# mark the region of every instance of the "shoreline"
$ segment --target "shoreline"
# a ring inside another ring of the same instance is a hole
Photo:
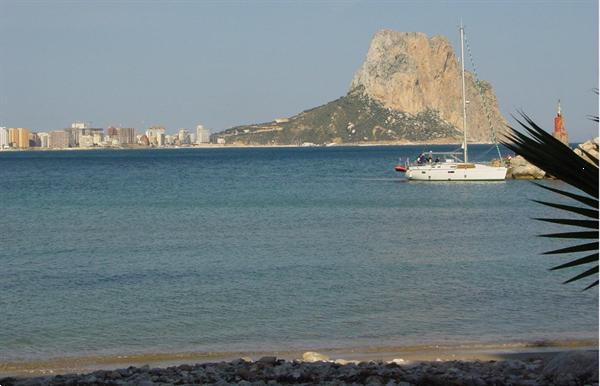
[[[510,359],[525,360],[532,358],[546,358],[562,352],[598,350],[598,339],[574,339],[573,340],[491,343],[437,344],[397,346],[344,347],[315,349],[318,353],[337,361],[353,363],[373,361],[389,362],[398,358],[407,363],[414,363],[440,361],[497,361]],[[85,373],[101,370],[111,370],[133,366],[167,367],[193,363],[211,363],[236,360],[242,358],[255,361],[263,357],[273,356],[288,361],[302,360],[304,353],[315,351],[310,346],[303,349],[293,349],[245,351],[207,351],[155,352],[111,354],[75,356],[66,356],[35,360],[12,361],[0,362],[0,377],[26,377],[53,376],[62,374]]]
[[[4,152],[8,153],[19,152],[45,152],[68,151],[112,151],[135,150],[173,150],[196,149],[229,149],[252,148],[325,148],[348,147],[367,147],[390,146],[460,146],[462,143],[446,143],[412,142],[410,143],[347,143],[328,145],[316,145],[312,146],[294,145],[252,145],[230,144],[211,144],[190,146],[168,147],[144,147],[140,146],[124,147],[93,147],[59,148],[39,148],[39,147],[23,149],[0,149],[0,154]],[[468,145],[495,145],[490,142],[473,142]]]

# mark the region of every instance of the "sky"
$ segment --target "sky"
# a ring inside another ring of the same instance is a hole
[[[214,133],[237,125],[263,122],[292,115],[343,96],[348,90],[352,78],[365,58],[371,38],[380,29],[423,32],[431,36],[441,34],[449,38],[456,50],[459,46],[458,25],[463,20],[480,78],[489,81],[496,92],[502,113],[512,123],[511,115],[522,109],[547,130],[552,130],[557,100],[561,99],[565,124],[573,141],[582,141],[598,135],[598,126],[587,117],[598,114],[598,96],[593,92],[598,86],[598,0],[544,1],[143,1],[32,1],[0,0],[0,126],[29,128],[36,132],[67,128],[73,121],[88,121],[95,127],[118,125],[143,129],[155,125],[165,126],[169,132],[202,124]]]

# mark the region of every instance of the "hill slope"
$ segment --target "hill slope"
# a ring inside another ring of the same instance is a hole
[[[462,135],[462,113],[461,74],[459,64],[447,39],[440,36],[429,38],[423,33],[406,33],[384,30],[374,36],[365,61],[356,74],[347,95],[321,106],[304,111],[292,117],[264,123],[234,127],[214,135],[224,139],[226,143],[262,145],[266,144],[297,145],[307,142],[318,144],[331,143],[379,143],[434,142],[439,143],[460,142]],[[495,95],[489,83],[476,80],[472,74],[466,73],[468,108],[468,132],[470,141],[486,142],[492,139],[490,120],[497,130],[504,127],[506,122],[499,112]]]

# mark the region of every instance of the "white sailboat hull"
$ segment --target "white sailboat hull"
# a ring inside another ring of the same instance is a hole
[[[406,175],[409,180],[428,181],[496,181],[505,180],[507,171],[507,167],[497,167],[481,164],[445,163],[433,163],[431,164],[410,166],[406,172]]]

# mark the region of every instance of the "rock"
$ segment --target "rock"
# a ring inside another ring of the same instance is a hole
[[[263,356],[265,357],[261,357],[257,362],[257,363],[262,364],[274,365],[277,364],[277,358],[274,356]]]
[[[193,366],[192,366],[188,364],[184,364],[182,365],[178,366],[179,370],[185,371],[189,371],[188,372],[193,370]]]
[[[509,166],[507,174],[507,178],[520,179],[540,179],[544,178],[546,173],[532,164],[527,161],[524,157],[520,156],[516,156],[511,158],[509,162]]]
[[[391,362],[399,365],[404,364],[408,363],[403,359],[401,358],[396,358],[391,361]]]
[[[105,378],[111,380],[117,380],[123,377],[122,376],[118,371],[111,371],[107,373],[106,372]]]
[[[598,383],[598,368],[599,370],[598,352],[584,351],[572,351],[558,354],[550,361],[544,367],[542,371],[542,376],[546,379],[558,385],[568,385],[573,382],[578,384],[591,383]]]
[[[305,352],[302,357],[303,361],[307,362],[328,361],[331,359],[329,357],[324,355],[317,352]]]
[[[444,143],[456,143],[461,140],[463,123],[461,71],[457,58],[448,39],[442,36],[429,37],[424,33],[381,30],[374,35],[362,66],[357,71],[346,95],[324,105],[304,111],[288,119],[279,119],[269,122],[234,127],[213,135],[231,144],[294,144],[311,143],[318,144],[376,142],[399,143],[413,142]],[[473,74],[467,72],[465,77],[469,104],[468,124],[470,141],[492,142],[492,135],[486,111],[490,111],[490,117],[498,131],[507,125],[499,110],[497,100],[490,84],[481,80],[476,80]]]
[[[598,159],[599,155],[599,136],[593,139],[579,145],[574,151],[574,152],[587,161],[591,163],[595,163],[582,151],[582,149],[597,159]]]
[[[382,378],[378,376],[374,375],[373,376],[369,376],[366,380],[366,384],[371,385],[382,385]]]
[[[342,365],[346,365],[351,363],[353,362],[343,359],[337,359],[333,362],[336,364]]]
[[[372,40],[364,63],[355,75],[350,89],[362,88],[367,96],[382,103],[385,107],[415,115],[426,110],[437,110],[443,119],[462,131],[463,114],[462,109],[461,68],[448,39],[441,35],[430,37],[423,33],[383,30],[376,33]],[[503,128],[505,121],[498,109],[496,98],[489,84],[481,81],[477,83],[473,75],[467,72],[465,75],[469,105],[468,123],[470,140],[487,141],[491,140],[486,110],[480,91],[484,94],[493,122],[499,122],[498,126]]]

